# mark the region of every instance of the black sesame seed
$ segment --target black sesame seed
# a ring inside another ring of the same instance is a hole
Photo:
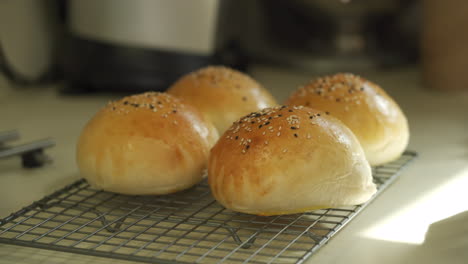
[[[271,116],[267,119],[271,120],[273,118]]]
[[[238,140],[239,136],[235,136],[235,140]]]
[[[293,126],[289,128],[293,129],[291,130],[296,130],[298,128]]]
[[[249,149],[250,147],[250,145],[246,145],[246,149]]]
[[[324,113],[327,115],[331,114],[327,111]]]
[[[269,121],[264,124],[265,125],[269,125],[271,123]]]
[[[124,101],[124,105],[128,105],[130,103],[128,101]]]
[[[176,113],[177,113],[177,110],[174,110],[171,112]]]
[[[292,112],[294,111],[290,109],[287,111]]]
[[[283,109],[287,107],[283,105],[282,107],[281,105],[281,109]]]
[[[298,134],[294,133],[294,135],[297,139],[298,135]]]
[[[320,114],[317,114],[317,116],[320,116]]]
[[[364,91],[364,87],[360,87],[360,90],[363,91]]]
[[[158,104],[162,104],[159,100],[157,103]]]
[[[261,124],[260,123],[259,128],[262,128],[263,125]]]
[[[149,107],[152,109],[154,109],[154,106],[150,104]]]
[[[315,117],[313,116],[309,116],[310,119],[313,119]]]
[[[336,98],[336,102],[340,102],[340,98]]]
[[[278,117],[282,117],[282,114],[279,114]]]

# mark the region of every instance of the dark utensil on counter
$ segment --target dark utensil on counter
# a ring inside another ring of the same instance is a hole
[[[49,148],[55,145],[55,142],[51,139],[48,138],[27,143],[21,145],[13,146],[8,146],[4,143],[11,141],[19,139],[19,134],[16,130],[10,131],[0,132],[0,159],[4,158],[8,158],[13,156],[20,155],[22,159],[22,166],[25,168],[33,168],[42,167],[43,165],[52,161],[52,159],[44,153],[44,148]]]

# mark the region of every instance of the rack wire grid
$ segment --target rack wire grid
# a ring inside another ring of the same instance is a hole
[[[274,216],[258,216],[239,213],[226,209],[214,200],[205,181],[186,191],[164,196],[126,196],[94,189],[84,180],[80,180],[14,213],[0,221],[0,242],[11,244],[97,256],[144,262],[173,263],[302,263],[323,245],[365,207],[370,201],[363,205],[317,210],[301,214]],[[393,162],[373,168],[374,181],[378,187],[378,191],[371,201],[396,179],[401,169],[415,157],[417,153],[408,151],[403,154],[401,158]]]

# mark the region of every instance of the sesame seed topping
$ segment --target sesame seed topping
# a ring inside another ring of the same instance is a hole
[[[308,106],[314,104],[314,101],[307,98],[308,93],[313,96],[317,95],[336,102],[342,102],[358,104],[357,101],[361,99],[360,91],[361,92],[368,88],[366,86],[369,82],[360,76],[348,73],[340,73],[338,74],[326,76],[309,81],[306,85],[299,87],[297,91],[293,96],[297,98],[301,97],[302,98],[301,104]]]
[[[245,155],[252,146],[253,142],[260,142],[262,146],[270,145],[277,142],[281,142],[279,138],[284,137],[288,137],[290,132],[290,137],[301,139],[311,138],[310,134],[299,135],[298,131],[302,131],[301,126],[305,129],[303,132],[307,133],[309,127],[314,122],[301,122],[304,120],[314,117],[319,116],[319,113],[315,110],[299,107],[292,106],[288,107],[281,106],[279,107],[266,108],[257,112],[253,112],[241,118],[232,125],[226,132],[229,137],[227,140],[239,140],[239,151]],[[285,136],[282,130],[283,126],[292,130],[298,130],[291,133],[289,129],[287,129]],[[325,112],[321,112],[321,115],[325,115]],[[297,110],[291,112],[288,110]]]

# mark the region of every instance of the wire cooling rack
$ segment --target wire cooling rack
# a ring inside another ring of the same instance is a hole
[[[0,242],[11,244],[97,256],[145,262],[175,263],[302,263],[315,252],[365,207],[368,203],[356,206],[318,210],[302,214],[264,217],[237,213],[224,208],[212,198],[206,181],[186,191],[164,196],[126,196],[93,189],[85,180],[80,180],[24,208],[0,221]],[[374,181],[378,186],[378,194],[394,181],[402,168],[417,155],[413,152],[405,152],[401,158],[391,163],[373,168]]]

